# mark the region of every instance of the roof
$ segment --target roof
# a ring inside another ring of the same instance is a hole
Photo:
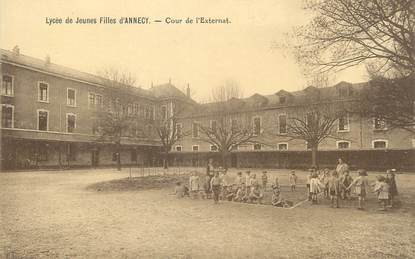
[[[82,81],[90,84],[94,84],[99,85],[105,87],[110,87],[115,85],[109,80],[99,76],[84,72],[64,66],[51,63],[47,63],[45,60],[31,57],[23,54],[17,54],[11,51],[0,49],[1,57],[2,62],[25,66],[44,72],[53,74],[59,76],[68,77],[66,78]],[[145,97],[154,98],[153,94],[148,90],[132,86],[123,86],[124,89],[128,89],[136,94],[140,95]]]

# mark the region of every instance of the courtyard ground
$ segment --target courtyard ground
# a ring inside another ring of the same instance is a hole
[[[0,244],[2,248],[0,257],[13,258],[237,258],[415,258],[415,174],[400,174],[396,176],[402,202],[402,208],[386,212],[378,212],[375,200],[367,211],[357,211],[352,203],[344,203],[345,207],[338,209],[329,208],[326,204],[314,205],[305,202],[292,209],[283,209],[270,206],[225,202],[215,206],[211,200],[176,199],[172,192],[172,187],[122,191],[98,191],[86,188],[91,184],[129,177],[129,169],[118,172],[111,169],[96,170],[50,171],[0,173]],[[276,170],[269,173],[272,179],[278,176],[282,185],[287,184],[289,171]],[[300,178],[300,184],[304,183],[306,172],[297,172]],[[133,177],[140,176],[140,172],[132,171]]]

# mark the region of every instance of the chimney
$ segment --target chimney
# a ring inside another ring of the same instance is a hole
[[[187,84],[186,95],[189,99],[190,97],[190,88],[189,84]]]
[[[45,59],[45,64],[48,65],[52,62],[51,61],[50,55],[47,55]]]
[[[14,54],[18,56],[20,53],[20,49],[18,45],[14,46],[14,48],[12,50]]]

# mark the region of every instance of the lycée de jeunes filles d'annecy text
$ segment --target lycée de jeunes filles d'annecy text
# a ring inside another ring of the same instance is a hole
[[[191,17],[183,18],[167,17],[160,19],[152,19],[149,17],[140,16],[136,17],[121,17],[117,18],[105,16],[97,18],[89,18],[75,17],[77,18],[68,17],[64,18],[60,17],[45,17],[45,23],[49,25],[68,24],[149,24],[154,23],[177,24],[227,24],[231,23],[229,18],[196,17],[192,18]]]

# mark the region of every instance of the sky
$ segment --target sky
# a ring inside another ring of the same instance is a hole
[[[179,0],[175,1],[149,0],[88,1],[84,0],[65,1],[61,0],[0,0],[0,48],[11,50],[17,44],[22,54],[40,58],[51,57],[51,62],[95,74],[107,68],[114,68],[121,71],[127,71],[134,75],[139,86],[149,88],[151,84],[162,84],[170,81],[182,90],[189,83],[196,100],[203,101],[208,99],[212,89],[230,79],[237,82],[246,98],[254,93],[273,94],[282,89],[293,91],[306,88],[307,82],[289,50],[272,47],[286,41],[286,34],[292,31],[293,27],[306,24],[311,16],[301,8],[302,0],[262,0],[258,1],[240,0]],[[106,16],[115,18],[128,17],[149,17],[150,24],[64,24],[47,25],[47,19],[62,18],[64,23],[66,18],[97,18]],[[354,68],[335,75],[334,83],[341,81],[361,82],[366,80],[364,68]],[[228,24],[186,24],[185,19],[193,17],[227,18],[232,22]],[[182,24],[167,24],[164,20],[168,17],[175,19],[183,19]],[[152,22],[160,19],[161,23]]]

